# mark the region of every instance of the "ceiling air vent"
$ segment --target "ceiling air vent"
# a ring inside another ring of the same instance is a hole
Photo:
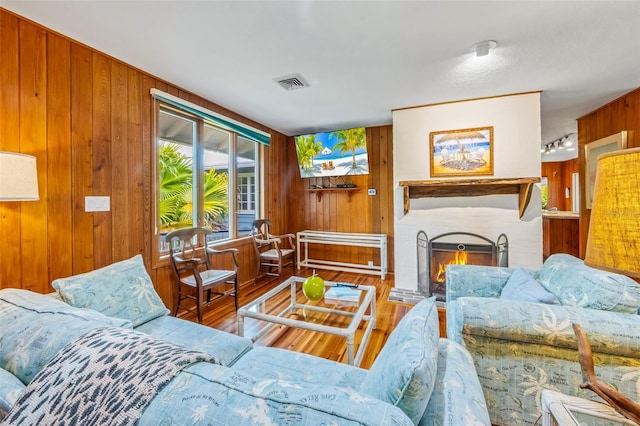
[[[287,91],[299,89],[310,86],[299,73],[273,79],[276,82]]]

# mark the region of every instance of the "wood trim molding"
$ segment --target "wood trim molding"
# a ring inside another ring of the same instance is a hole
[[[409,200],[414,199],[432,197],[464,197],[503,194],[518,194],[519,198],[519,216],[521,219],[530,201],[533,184],[540,182],[540,177],[522,178],[474,179],[450,180],[401,181],[400,180],[399,186],[403,187],[404,199],[404,213],[407,214],[409,210]]]
[[[506,97],[525,95],[536,93],[542,93],[541,89],[536,91],[534,91],[515,93],[475,98],[473,98],[442,102],[437,103],[403,107],[390,110],[393,112],[428,107],[444,105],[474,101],[485,100]]]

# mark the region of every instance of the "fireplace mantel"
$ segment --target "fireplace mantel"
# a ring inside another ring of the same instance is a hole
[[[528,178],[500,178],[478,179],[442,180],[404,181],[399,181],[399,186],[403,187],[404,195],[404,213],[408,214],[410,199],[433,197],[460,197],[479,196],[501,194],[519,194],[519,216],[521,219],[530,201],[533,184],[540,182],[540,177],[530,177]]]

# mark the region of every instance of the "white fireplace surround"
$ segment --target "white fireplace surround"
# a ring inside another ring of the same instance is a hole
[[[489,126],[494,126],[494,176],[470,176],[464,178],[506,178],[539,177],[541,172],[540,147],[540,92],[514,95],[398,110],[393,112],[394,152],[394,228],[395,250],[395,286],[398,291],[418,292],[418,266],[416,237],[419,231],[424,231],[429,238],[449,232],[466,232],[478,234],[495,241],[501,233],[506,234],[509,240],[509,266],[538,269],[542,263],[542,227],[540,193],[539,184],[534,185],[529,204],[520,218],[518,194],[493,195],[411,199],[408,211],[405,215],[404,188],[398,184],[402,181],[430,180],[429,132]]]

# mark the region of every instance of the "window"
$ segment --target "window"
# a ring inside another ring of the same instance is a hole
[[[255,209],[255,199],[254,195],[255,181],[255,177],[252,175],[240,174],[238,178],[238,213],[252,213]]]
[[[256,170],[254,165],[257,161],[257,152],[255,148],[255,143],[248,139],[243,137],[238,137],[237,150],[238,167],[237,188],[238,197],[237,210],[238,236],[245,236],[250,235],[252,223],[257,218],[259,207],[257,195],[258,191]]]
[[[203,226],[214,230],[208,241],[215,241],[249,235],[252,223],[258,217],[259,197],[258,171],[260,144],[224,127],[213,121],[170,104],[158,101],[157,118],[157,213],[157,233],[161,255],[169,250],[163,236],[175,229],[197,226]]]

